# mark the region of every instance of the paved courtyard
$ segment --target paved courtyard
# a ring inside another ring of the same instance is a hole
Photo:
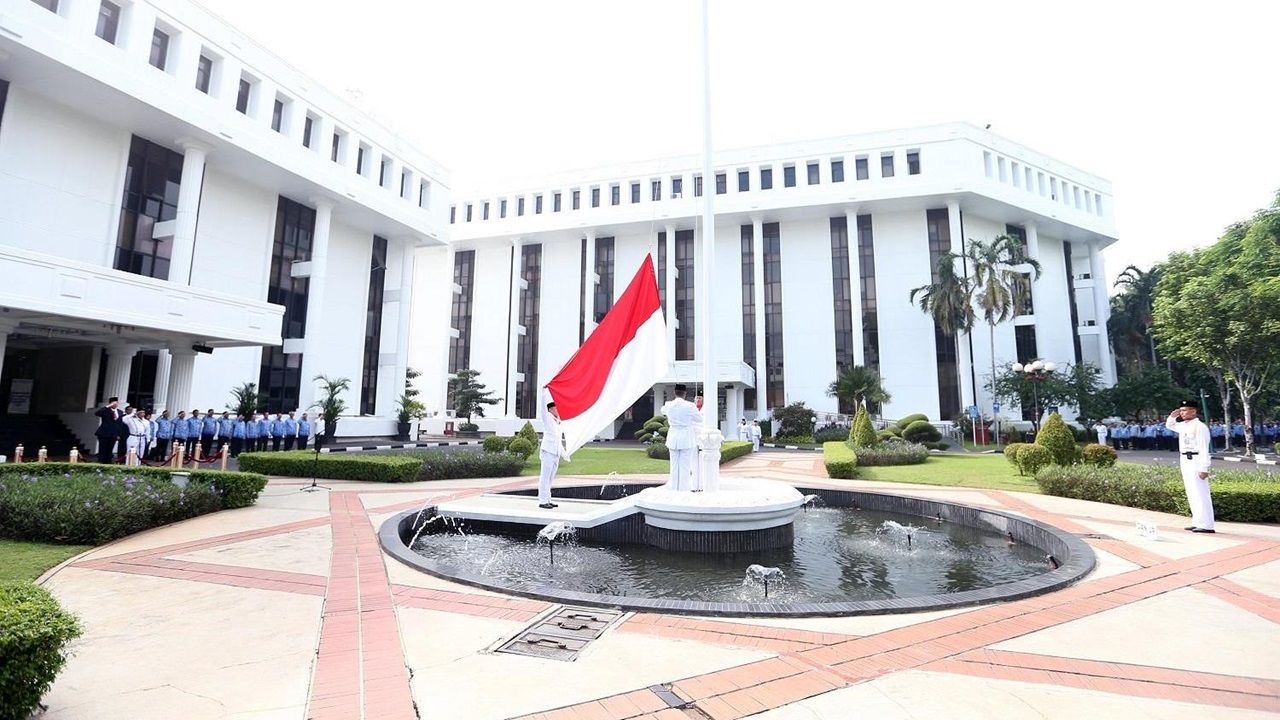
[[[1280,715],[1280,527],[1219,523],[1217,535],[1186,534],[1184,518],[1080,501],[1006,492],[827,479],[818,454],[778,451],[749,456],[727,465],[724,472],[841,488],[877,489],[1016,512],[1089,537],[1099,565],[1086,580],[1066,590],[1021,601],[934,613],[814,619],[709,619],[651,614],[627,615],[572,663],[490,652],[550,608],[546,603],[502,596],[426,576],[382,555],[374,534],[384,520],[405,509],[496,489],[531,488],[536,478],[395,485],[331,481],[332,491],[305,494],[298,479],[274,479],[254,507],[207,516],[124,539],[86,554],[47,575],[43,582],[84,621],[85,634],[46,700],[49,720],[324,720],[501,719],[802,720],[852,718],[1259,718]],[[1144,539],[1134,531],[1136,519],[1159,523],[1159,540]]]

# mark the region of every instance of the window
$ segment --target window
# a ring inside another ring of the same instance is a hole
[[[1006,159],[1003,157],[997,157],[997,166],[998,178],[1000,182],[1007,182],[1007,176]]]
[[[667,244],[666,232],[658,232],[658,238],[656,260],[656,272],[660,302],[663,309],[664,319],[669,317],[667,309],[666,280]]]
[[[344,135],[341,131],[335,130],[332,137],[331,150],[331,161],[335,162],[339,162],[344,144]]]
[[[553,193],[553,212],[560,212],[562,209],[562,193],[558,191]]]
[[[412,172],[407,169],[403,169],[401,175],[401,180],[399,193],[401,198],[408,199],[408,194],[411,187],[412,179]]]
[[[523,216],[525,213],[525,198],[521,196],[517,198],[517,216]]]
[[[887,178],[894,177],[895,172],[894,167],[894,154],[891,152],[887,153],[883,153],[881,157],[881,174],[882,178]]]
[[[294,278],[291,273],[294,263],[311,259],[316,210],[279,196],[276,218],[276,231],[272,249],[267,301],[285,307],[281,335],[286,339],[299,339],[305,337],[309,292],[309,278]],[[302,354],[285,354],[281,346],[263,348],[260,367],[259,384],[260,397],[268,412],[283,412],[298,407],[302,380]]]
[[[864,156],[855,158],[855,178],[860,181],[869,179],[869,162],[867,157]]]
[[[304,119],[303,136],[302,142],[303,146],[310,149],[312,146],[312,142],[314,129],[315,117],[309,114],[307,114]]]
[[[1033,315],[1035,311],[1032,299],[1031,288],[1033,281],[1033,277],[1031,273],[1022,273],[1017,276],[1014,285],[1014,293],[1013,297],[1014,311],[1015,316]]]
[[[450,206],[450,224],[456,224],[456,206]]]
[[[165,147],[134,136],[131,143],[125,179],[125,186],[118,231],[114,268],[121,271],[161,279],[169,279],[172,244],[172,238],[156,239],[154,230],[157,224],[175,219],[183,165],[183,155]]]
[[[853,307],[850,282],[848,220],[846,216],[830,218],[830,239],[832,278],[832,287],[836,372],[837,378],[840,372],[854,364],[853,321]],[[855,410],[850,403],[839,408],[840,413],[851,413]]]
[[[1067,297],[1069,298],[1070,316],[1072,331],[1074,356],[1076,363],[1080,363],[1082,359],[1082,349],[1079,331],[1079,315],[1075,287],[1075,277],[1073,268],[1072,249],[1072,243],[1068,241],[1063,241],[1064,268],[1067,281]]]
[[[108,0],[101,0],[95,33],[97,37],[113,45],[116,41],[121,11],[120,6]]]
[[[772,167],[762,167],[760,170],[760,189],[765,190],[772,189],[773,184]]]
[[[671,178],[671,199],[679,199],[682,197],[683,183],[682,177],[676,176]]]
[[[473,204],[469,203],[465,205],[465,222],[471,222],[473,218]]]
[[[252,91],[252,83],[246,78],[242,77],[239,83],[236,105],[236,110],[243,114],[248,114]]]
[[[356,173],[359,175],[363,175],[364,171],[366,151],[366,147],[362,144],[358,146],[356,164]]]
[[[701,197],[703,194],[703,179],[701,175],[694,175],[694,197]]]
[[[836,183],[844,182],[844,165],[842,159],[833,159],[831,162],[831,182]]]
[[[816,162],[809,162],[807,165],[807,185],[815,185],[820,183],[820,175],[819,164]]]
[[[489,218],[490,208],[490,202],[485,200],[482,204],[482,213],[481,220],[486,222]]]
[[[780,228],[779,223],[765,223],[762,228],[765,331],[765,374],[764,383],[767,406],[773,408],[785,406],[783,326],[783,300],[781,282]]]
[[[651,201],[660,201],[661,197],[661,180],[656,179],[651,181]]]
[[[271,129],[277,132],[281,132],[283,121],[285,106],[283,99],[277,98],[274,102],[271,123]]]
[[[940,418],[955,419],[959,414],[961,409],[956,337],[935,322],[935,350]],[[935,283],[939,281],[938,264],[941,257],[952,250],[948,209],[930,209],[926,213],[931,281]]]
[[[716,182],[716,194],[725,194],[727,191],[727,177],[726,173],[717,173],[715,178]]]
[[[784,175],[784,187],[796,187],[796,169],[794,165],[787,165],[783,167]]]
[[[539,416],[538,384],[535,380],[538,372],[538,353],[542,245],[536,244],[521,246],[521,285],[519,294],[518,323],[526,330],[518,335],[516,369],[525,379],[516,382],[516,412],[519,417],[532,418]]]
[[[208,56],[203,54],[199,56],[197,67],[195,86],[202,93],[209,94],[212,80],[213,68],[213,60]]]
[[[600,187],[591,187],[591,207],[596,208],[600,206]]]
[[[383,306],[388,246],[388,240],[374,235],[372,246],[365,325],[361,387],[360,414],[365,415],[374,415],[376,411],[377,387],[383,313]]]
[[[33,0],[34,3],[52,12],[57,13],[59,4],[57,0]]]
[[[740,228],[740,249],[742,324],[743,347],[742,352],[743,361],[757,371],[757,378],[762,377],[757,368],[755,307],[754,250],[754,229],[752,224],[743,224]],[[755,403],[746,403],[750,407]]]
[[[916,175],[920,174],[920,167],[919,150],[911,150],[913,151],[908,151],[906,156],[908,167],[908,171],[909,175]],[[1015,164],[1015,176],[1017,172]]]
[[[641,196],[641,186],[639,182],[632,182],[630,186],[630,191],[631,203],[635,204],[640,202]]]
[[[543,210],[543,196],[540,194],[534,196],[534,214],[542,214]]]
[[[1015,188],[1021,187],[1021,178],[1022,174],[1020,165],[1016,162],[1011,162],[1011,177],[1012,183]],[[908,154],[909,170],[912,158],[911,154]],[[917,166],[917,172],[910,172],[910,174],[918,174],[918,156],[916,160]]]
[[[750,190],[750,174],[748,170],[740,170],[738,173],[738,192],[746,192]]]
[[[674,236],[674,258],[676,273],[674,292],[674,315],[678,322],[675,332],[675,360],[692,360],[695,356],[695,305],[694,230],[677,230]]]
[[[418,203],[419,207],[425,209],[429,207],[430,203],[430,195],[431,185],[429,181],[421,180],[419,184]]]
[[[470,367],[470,360],[472,317],[472,305],[475,267],[475,250],[455,252],[453,282],[456,287],[452,295],[450,327],[457,332],[457,337],[450,337],[448,372],[452,374]]]
[[[581,203],[581,191],[575,188],[572,192],[571,202],[571,206],[573,210],[579,210]]]
[[[499,200],[499,218],[502,219],[506,218],[507,214],[508,204],[508,200],[505,198]]]
[[[595,239],[595,266],[594,271],[599,280],[594,283],[593,314],[594,322],[599,323],[613,306],[614,280],[614,253],[615,243],[613,237],[604,237]]]
[[[878,316],[876,290],[876,273],[872,219],[872,215],[859,215],[857,219],[857,240],[859,259],[863,344],[863,365],[879,369],[878,332]]]
[[[984,157],[984,170],[987,178],[991,178],[994,176],[993,165],[993,157],[989,151],[984,151],[983,155]]]
[[[1015,327],[1015,334],[1016,356],[1017,362],[1026,364],[1034,361],[1039,357],[1037,345],[1036,329],[1034,325],[1020,325]]]
[[[1021,226],[1006,223],[1005,234],[1013,237],[1017,239],[1022,249],[1025,251],[1027,247],[1027,236],[1025,228]]]
[[[620,186],[617,184],[612,184],[610,190],[610,199],[611,205],[616,206],[620,204]]]
[[[0,122],[3,122],[4,109],[6,104],[9,85],[7,81],[0,79]]]
[[[390,157],[383,155],[379,167],[379,173],[378,182],[379,186],[385,188],[390,187],[393,161]]]
[[[157,26],[153,31],[149,62],[153,66],[162,71],[166,69],[169,46],[169,35]]]

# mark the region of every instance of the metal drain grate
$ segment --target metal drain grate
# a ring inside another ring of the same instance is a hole
[[[602,635],[605,630],[622,616],[622,612],[590,608],[562,607],[551,615],[537,620],[528,628],[498,648],[495,652],[506,653],[564,661],[574,661],[589,643]]]
[[[1112,540],[1114,536],[1098,533],[1073,533],[1078,537],[1085,539]]]

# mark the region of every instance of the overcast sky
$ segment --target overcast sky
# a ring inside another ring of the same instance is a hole
[[[1280,1],[1222,0],[1210,3],[1090,0],[1068,2],[887,0],[872,3],[841,0],[712,0],[713,120],[716,147],[733,148],[962,120],[977,124],[1114,182],[1120,241],[1104,253],[1111,277],[1131,263],[1145,269],[1174,250],[1210,244],[1230,222],[1246,219],[1280,190],[1280,135],[1275,126],[1275,28],[1280,27]],[[455,191],[495,180],[701,151],[700,4],[697,0],[360,0],[203,0],[205,6],[316,80],[350,97],[451,170]]]

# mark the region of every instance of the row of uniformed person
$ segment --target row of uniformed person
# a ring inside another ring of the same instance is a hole
[[[187,455],[195,454],[197,447],[205,458],[225,444],[232,457],[236,457],[242,452],[307,449],[313,432],[313,425],[305,412],[298,419],[295,412],[275,414],[274,418],[265,413],[261,416],[254,412],[248,418],[225,411],[219,417],[212,408],[202,414],[197,408],[187,415],[185,411],[179,411],[176,417],[170,417],[168,409],[151,422],[150,434],[154,441],[153,458],[159,460],[167,459],[178,444],[182,444]]]

